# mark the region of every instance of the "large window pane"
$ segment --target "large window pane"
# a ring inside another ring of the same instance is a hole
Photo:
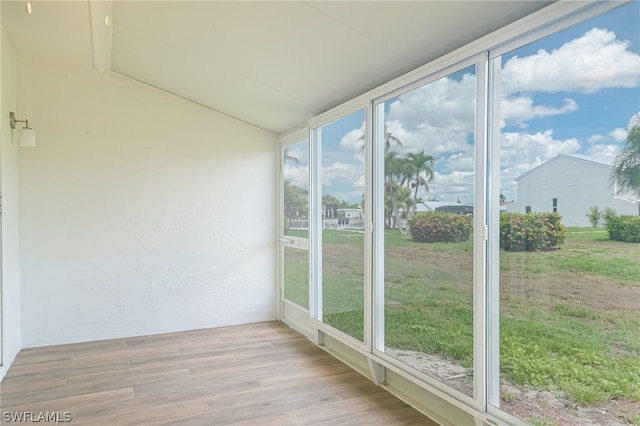
[[[309,251],[285,246],[284,249],[284,298],[299,305],[304,308],[309,309]]]
[[[473,396],[473,242],[474,184],[475,67],[470,67],[389,100],[377,107],[377,117],[384,120],[384,126],[376,136],[379,152],[384,158],[384,188],[378,188],[379,199],[384,202],[384,343],[381,349],[398,360],[468,395]]]
[[[309,222],[309,147],[308,140],[303,140],[283,148],[282,155],[283,212],[283,230],[284,236],[282,240],[284,244],[283,255],[283,276],[284,298],[304,308],[309,309],[309,246],[308,242]]]
[[[500,283],[500,401],[492,401],[505,411],[536,424],[616,424],[639,420],[640,373],[640,244],[611,239],[615,223],[639,223],[640,177],[640,140],[640,103],[639,6],[638,1],[503,55],[501,60],[501,205],[505,212],[501,216]],[[611,179],[613,167],[626,153],[635,158],[635,184],[628,188]],[[622,239],[633,237],[632,227],[621,228]]]
[[[284,213],[283,217],[284,223],[284,234],[291,236],[308,238],[309,222],[309,144],[307,140],[304,140],[292,145],[288,146],[283,149],[283,189]]]
[[[322,258],[321,301],[322,321],[360,341],[364,341],[364,219],[363,212],[365,175],[364,170],[364,111],[360,111],[321,127],[317,132],[321,153],[321,182]]]

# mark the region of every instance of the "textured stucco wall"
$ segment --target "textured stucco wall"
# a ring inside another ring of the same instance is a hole
[[[17,78],[17,56],[15,50],[4,33],[0,29],[0,116],[4,121],[0,122],[0,194],[2,198],[2,208],[1,249],[2,253],[0,269],[2,275],[1,280],[2,292],[0,296],[1,303],[2,327],[2,365],[0,369],[0,379],[4,376],[14,358],[21,348],[20,299],[19,235],[18,190],[18,162],[19,150],[15,131],[10,130],[8,123],[9,111],[18,113],[16,92]]]
[[[39,136],[36,149],[22,148],[20,157],[22,302],[23,343],[25,347],[227,325],[275,318],[275,175],[276,135],[198,106],[113,73],[101,74],[78,68],[61,68],[45,62],[19,61],[18,101]]]

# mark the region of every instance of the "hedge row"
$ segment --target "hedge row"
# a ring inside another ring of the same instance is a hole
[[[640,243],[640,216],[631,216],[623,215],[621,216],[613,216],[609,217],[606,223],[606,229],[609,235],[609,238],[616,241],[630,242],[635,243]]]
[[[555,247],[564,242],[565,232],[565,227],[561,222],[561,215],[557,213],[502,213],[500,221],[500,244],[501,248],[507,251],[536,251],[549,249]]]
[[[561,222],[561,216],[557,213],[502,213],[500,219],[500,247],[507,251],[535,251],[551,249],[564,242],[565,232],[565,227]],[[463,242],[469,240],[473,228],[472,217],[442,212],[417,213],[410,221],[409,228],[413,240],[417,242]],[[630,231],[627,226],[620,230],[624,235],[634,235],[640,239],[640,220],[635,222],[635,234]]]
[[[409,229],[413,240],[417,242],[463,242],[468,241],[472,232],[472,217],[452,213],[440,212],[427,212],[414,215],[409,224]]]

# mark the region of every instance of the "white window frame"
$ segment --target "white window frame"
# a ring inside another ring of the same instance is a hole
[[[277,170],[278,194],[277,235],[278,260],[277,273],[277,299],[276,318],[293,328],[308,336],[316,342],[317,336],[308,322],[309,310],[291,301],[287,300],[284,296],[284,248],[289,247],[300,250],[306,250],[309,254],[309,271],[311,266],[311,262],[309,238],[290,236],[284,235],[284,199],[283,184],[284,180],[283,171],[284,164],[283,153],[285,148],[306,140],[309,144],[309,130],[306,126],[281,136],[278,141]],[[311,272],[306,283],[311,287]],[[311,165],[311,158],[308,163]]]
[[[481,53],[446,67],[373,100],[373,127],[377,130],[372,134],[375,147],[371,150],[374,155],[373,163],[374,167],[372,181],[375,182],[373,200],[375,204],[374,229],[374,281],[373,285],[374,315],[373,330],[374,330],[372,354],[395,368],[419,378],[425,383],[450,394],[459,400],[479,410],[483,408],[483,401],[478,397],[484,394],[485,384],[485,363],[484,332],[485,328],[484,295],[486,228],[485,210],[484,206],[485,176],[484,166],[486,157],[485,103],[487,88],[486,53]],[[383,144],[375,138],[384,132],[384,102],[438,80],[471,66],[475,66],[476,88],[476,107],[474,160],[475,164],[474,179],[474,245],[473,264],[474,334],[474,397],[462,393],[426,374],[415,370],[384,352],[384,208],[382,200],[384,200],[384,165]]]
[[[530,19],[524,18],[525,25],[518,31],[517,21],[505,34],[513,34],[512,39],[503,35],[504,41],[488,49],[489,90],[487,122],[489,126],[488,131],[487,181],[488,195],[487,211],[489,234],[487,254],[487,291],[486,295],[487,319],[486,339],[487,345],[486,359],[487,371],[485,413],[489,416],[512,425],[527,425],[530,424],[500,409],[500,363],[499,358],[500,300],[500,236],[499,231],[500,207],[499,203],[500,183],[500,113],[501,57],[505,54],[531,43],[612,10],[630,2],[626,1],[606,1],[572,4],[560,2],[542,10]]]
[[[365,110],[365,200],[370,199],[371,190],[370,173],[371,162],[370,157],[370,135],[369,126],[371,114],[370,102],[363,102],[361,98],[357,98],[345,104],[316,117],[308,122],[310,134],[310,168],[311,172],[310,181],[310,226],[311,262],[310,271],[312,276],[311,281],[310,321],[320,331],[326,334],[359,352],[370,353],[371,337],[371,291],[370,287],[371,255],[371,231],[371,203],[365,203],[364,215],[366,219],[365,227],[364,256],[364,278],[363,282],[364,300],[364,339],[361,341],[325,323],[322,319],[322,218],[319,212],[321,211],[322,183],[321,169],[322,153],[320,144],[322,127],[357,112]],[[319,338],[321,344],[322,337],[320,333]]]
[[[383,369],[388,369],[475,417],[477,421],[523,425],[527,423],[500,410],[499,333],[499,253],[500,127],[497,119],[500,115],[500,58],[503,54],[629,2],[628,0],[585,2],[559,1],[419,68],[376,88],[308,121],[310,149],[310,267],[311,287],[310,315],[313,326],[363,355]],[[385,226],[373,226],[384,220],[379,191],[385,161],[374,147],[373,138],[383,125],[383,120],[375,120],[376,106],[397,95],[451,73],[455,67],[462,68],[476,63],[476,207],[474,249],[474,338],[475,398],[470,398],[423,374],[408,370],[405,366],[388,356],[375,343],[383,340],[375,338],[385,332],[378,318],[380,310],[384,311],[384,299],[380,300],[379,287],[384,280],[383,258],[384,250],[379,237]],[[366,196],[365,211],[369,232],[365,232],[365,285],[365,310],[365,340],[364,344],[318,320],[322,316],[318,280],[321,275],[321,223],[318,217],[321,188],[320,172],[321,160],[317,138],[320,127],[362,109],[366,110],[365,152]]]

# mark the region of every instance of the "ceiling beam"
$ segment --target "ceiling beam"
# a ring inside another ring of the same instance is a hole
[[[94,70],[103,73],[111,70],[112,43],[113,33],[113,0],[89,0],[91,37],[92,37],[93,65]]]

